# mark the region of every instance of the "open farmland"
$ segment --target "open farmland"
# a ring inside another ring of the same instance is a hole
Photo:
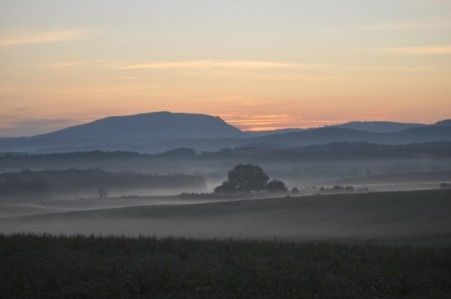
[[[137,298],[448,298],[451,293],[451,247],[426,248],[406,246],[383,246],[370,243],[344,244],[329,242],[314,242],[298,243],[278,241],[240,240],[204,240],[108,237],[15,235],[7,236],[0,235],[0,292],[4,298]]]
[[[132,236],[144,235],[213,238],[272,238],[296,240],[323,239],[391,239],[451,233],[451,190],[432,190],[427,191],[365,193],[359,194],[339,194],[230,201],[226,202],[189,202],[185,204],[169,204],[124,206],[104,206],[93,209],[89,206],[85,210],[80,202],[77,211],[62,211],[37,214],[14,216],[0,218],[0,230],[4,233],[33,232],[38,233],[71,234],[108,234]]]

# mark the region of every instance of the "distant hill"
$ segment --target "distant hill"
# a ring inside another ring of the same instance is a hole
[[[54,132],[31,137],[9,138],[0,138],[0,152],[24,152],[49,153],[102,150],[115,151],[115,150],[151,153],[162,152],[179,148],[189,148],[199,151],[215,151],[223,148],[246,147],[277,148],[289,148],[340,142],[366,142],[378,144],[401,144],[430,142],[451,141],[451,120],[440,121],[433,125],[394,123],[396,122],[353,122],[336,126],[331,126],[309,129],[284,129],[260,132],[245,132],[227,123],[220,118],[201,114],[161,112],[126,116],[118,116],[105,118],[89,123],[68,128]]]
[[[430,125],[427,126],[409,129],[397,132],[384,133],[372,132],[336,127],[325,127],[316,129],[304,130],[306,131],[271,135],[254,138],[253,141],[257,141],[268,145],[296,147],[321,144],[339,142],[368,142],[378,144],[402,144],[447,141],[451,141],[451,127],[445,126]]]
[[[303,131],[306,129],[298,128],[284,128],[282,129],[267,130],[261,131],[245,131],[245,133],[249,136],[254,136],[254,137],[270,135],[275,134],[283,133],[298,132]]]
[[[232,138],[241,138],[247,136],[242,131],[235,127],[230,125],[218,117],[200,114],[159,112],[126,116],[118,116],[105,118],[88,123],[71,127],[50,133],[31,137],[11,138],[0,138],[0,151],[31,151],[60,152],[78,150],[111,149],[133,149],[161,142],[168,142],[187,139]]]
[[[437,126],[444,126],[451,127],[451,119],[446,119],[448,120],[443,120],[436,123],[434,124]]]
[[[235,137],[241,137],[243,134],[239,129],[228,124],[220,118],[201,114],[176,113],[166,112],[156,112],[127,116],[118,116],[105,118],[86,124],[76,126],[39,136],[49,138],[84,138],[107,139],[111,140],[118,139],[145,138],[151,138],[161,140],[171,140],[185,138]]]
[[[282,145],[294,147],[337,142],[345,142],[368,141],[368,139],[376,139],[379,135],[378,133],[335,127],[321,127],[323,128],[310,129],[305,131],[276,134],[254,138],[253,141],[267,144]]]
[[[396,132],[408,129],[427,126],[425,124],[415,123],[401,123],[397,122],[379,121],[354,121],[334,126],[337,127],[351,129],[382,133]]]

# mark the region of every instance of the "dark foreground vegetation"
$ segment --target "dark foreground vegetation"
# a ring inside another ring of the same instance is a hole
[[[0,293],[3,298],[208,298],[434,298],[451,298],[451,247],[391,247],[367,243],[342,244],[335,242],[319,242],[295,243],[278,241],[220,240],[203,240],[109,237],[90,237],[76,236],[70,237],[43,235],[0,235]]]

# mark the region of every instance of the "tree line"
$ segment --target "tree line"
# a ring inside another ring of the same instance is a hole
[[[159,175],[130,172],[109,172],[98,169],[83,170],[77,169],[70,169],[66,170],[57,170],[37,171],[25,170],[18,172],[0,174],[0,197],[6,197],[18,195],[22,196],[31,195],[58,194],[84,191],[88,191],[98,195],[98,189],[103,189],[109,191],[116,191],[136,189],[154,189],[159,190],[163,189],[206,188],[206,183],[205,178],[199,175],[186,175],[182,174],[166,175]]]

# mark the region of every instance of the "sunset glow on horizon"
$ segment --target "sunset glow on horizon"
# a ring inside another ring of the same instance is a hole
[[[115,0],[47,1],[27,1],[1,0],[0,8],[0,136],[26,136],[46,132],[108,116],[163,111],[201,113],[218,116],[244,130],[265,130],[300,127],[315,127],[357,120],[381,120],[432,123],[451,116],[451,0],[360,0],[338,1],[251,0],[245,1],[186,0],[124,1]]]

